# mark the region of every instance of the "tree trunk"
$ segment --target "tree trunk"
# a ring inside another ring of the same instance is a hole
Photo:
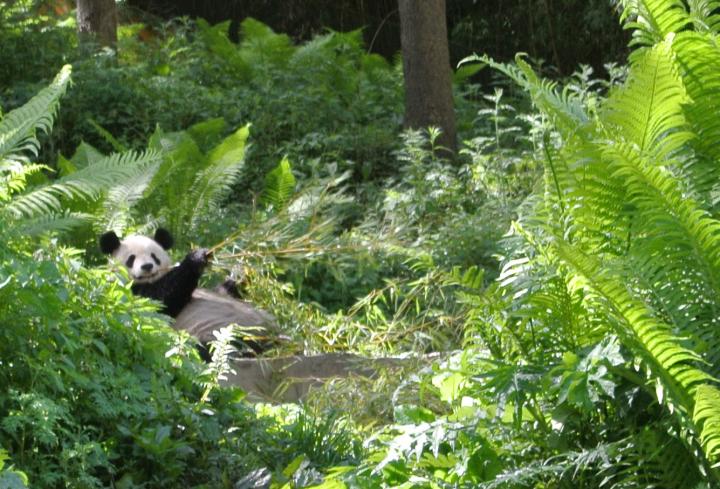
[[[115,0],[77,0],[77,23],[79,39],[82,44],[92,42],[104,47],[115,47],[117,40],[117,13]]]
[[[453,151],[457,150],[456,139],[455,117],[452,94],[452,75],[450,63],[446,19],[446,7],[445,0],[399,0],[399,9],[401,24],[401,42],[405,83],[405,127],[415,128],[438,127],[444,132],[437,141],[443,146]]]

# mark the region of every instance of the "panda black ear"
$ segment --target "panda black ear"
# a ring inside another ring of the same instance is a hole
[[[99,242],[101,251],[105,254],[109,254],[113,252],[120,247],[120,241],[117,235],[113,231],[109,231],[100,236]]]
[[[174,242],[173,238],[169,231],[163,228],[158,228],[155,233],[154,240],[159,244],[165,249],[169,249],[173,246]]]

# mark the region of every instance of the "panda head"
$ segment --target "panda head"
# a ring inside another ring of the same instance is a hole
[[[173,238],[167,230],[159,228],[153,238],[137,235],[131,235],[121,240],[113,231],[106,232],[100,238],[100,247],[103,253],[108,254],[117,262],[124,266],[135,283],[151,283],[157,280],[167,273],[173,265],[167,250],[173,246]]]

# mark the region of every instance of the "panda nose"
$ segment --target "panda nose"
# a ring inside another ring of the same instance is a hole
[[[151,263],[147,263],[142,265],[141,264],[141,269],[144,271],[148,272],[152,270],[153,268],[153,264]]]

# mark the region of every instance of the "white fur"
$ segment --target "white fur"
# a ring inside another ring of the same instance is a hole
[[[154,239],[148,237],[137,235],[133,235],[125,238],[120,242],[120,246],[111,254],[112,258],[120,265],[124,266],[128,271],[131,278],[137,283],[150,283],[156,281],[168,272],[172,267],[172,261],[166,250],[161,247]],[[136,256],[131,266],[127,265],[128,260],[131,255]]]

